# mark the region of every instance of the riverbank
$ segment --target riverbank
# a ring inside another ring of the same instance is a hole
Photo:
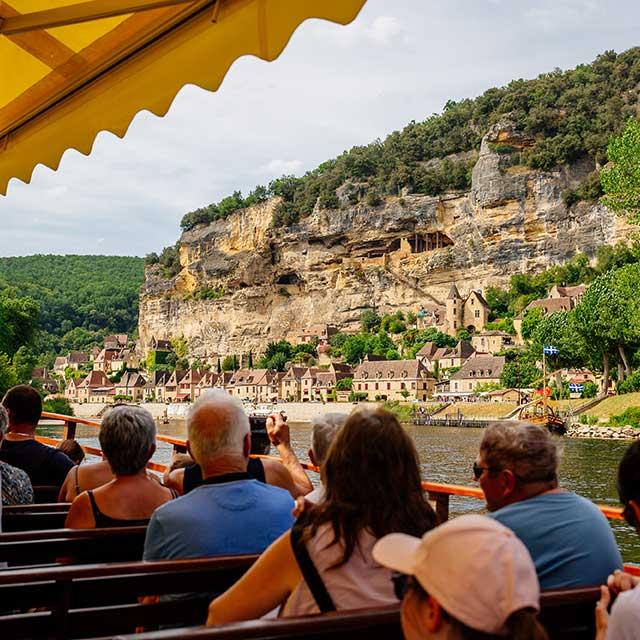
[[[356,407],[376,408],[381,403],[371,402],[361,402],[356,405],[351,403],[328,403],[324,404],[313,402],[300,403],[292,402],[282,402],[275,405],[276,411],[283,411],[290,422],[310,422],[314,417],[334,412],[349,413]],[[185,419],[191,403],[173,403],[168,405],[161,403],[143,403],[143,407],[150,412],[153,417],[157,419],[167,418],[173,420]],[[104,405],[86,404],[72,404],[75,417],[100,420],[100,411],[104,409]]]
[[[569,427],[566,436],[572,438],[608,439],[613,440],[633,440],[640,437],[640,430],[629,425],[620,427],[615,427],[577,424]]]

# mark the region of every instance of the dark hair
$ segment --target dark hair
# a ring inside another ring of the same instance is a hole
[[[339,567],[348,561],[355,548],[360,533],[366,529],[377,539],[393,532],[401,532],[419,537],[437,524],[436,514],[425,499],[421,483],[418,454],[410,437],[393,414],[380,409],[375,411],[365,410],[353,412],[331,445],[321,472],[327,496],[323,502],[309,509],[305,535],[312,538],[322,524],[331,523],[335,535],[331,544],[341,542],[344,546],[343,558],[333,567]]]
[[[85,459],[85,452],[75,439],[65,439],[58,444],[57,449],[65,453],[75,464],[79,464]]]
[[[501,636],[483,632],[470,628],[448,614],[446,616],[449,622],[456,631],[456,636],[463,640],[549,640],[547,632],[538,619],[537,613],[534,609],[528,608],[523,608],[512,613],[506,621],[507,634]]]
[[[42,414],[42,402],[40,394],[31,385],[18,385],[8,390],[3,399],[2,404],[10,414],[11,424],[27,424],[37,426]]]
[[[619,465],[617,483],[618,492],[621,503],[627,507],[629,501],[634,500],[640,504],[640,441],[637,441],[628,447]]]

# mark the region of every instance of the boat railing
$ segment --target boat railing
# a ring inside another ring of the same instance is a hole
[[[441,522],[449,518],[450,505],[451,496],[467,497],[484,500],[484,496],[481,488],[459,485],[429,482],[425,481],[423,487],[431,501],[435,503],[436,512]],[[77,424],[100,428],[100,422],[48,412],[42,412],[43,419],[60,421],[64,423],[63,432],[63,438],[75,438]],[[174,437],[158,434],[156,440],[172,445],[174,452],[186,452],[186,440]],[[599,504],[597,506],[606,517],[611,520],[623,520],[622,508]],[[150,461],[147,466],[149,469],[162,473],[168,468],[163,464]],[[39,441],[55,446],[61,441],[54,438],[37,436]],[[102,452],[98,448],[82,445],[85,451],[93,455],[101,456]],[[302,467],[309,471],[317,472],[320,470],[310,463],[302,462]],[[276,456],[255,456],[267,458],[281,462],[280,458]]]

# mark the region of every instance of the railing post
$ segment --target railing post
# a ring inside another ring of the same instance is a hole
[[[440,523],[443,523],[447,521],[449,517],[449,493],[433,492],[428,492],[428,496],[429,500],[435,502],[436,509],[435,507],[436,514]]]
[[[63,433],[63,439],[75,439],[76,434],[76,430],[77,422],[70,420],[65,420],[64,424]]]

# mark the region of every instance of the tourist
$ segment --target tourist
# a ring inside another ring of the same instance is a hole
[[[0,482],[1,498],[0,505],[8,506],[8,505],[31,504],[34,500],[33,490],[31,482],[26,472],[0,460]],[[4,407],[0,404],[0,444],[7,431],[9,424],[9,417]]]
[[[427,533],[421,539],[397,533],[386,536],[373,548],[373,556],[381,564],[399,573],[394,576],[398,597],[402,597],[401,619],[404,636],[409,640],[426,640],[432,638],[470,639],[509,638],[516,640],[546,640],[548,635],[537,619],[539,608],[539,586],[534,565],[525,546],[510,530],[496,521],[481,515],[463,515],[442,525]]]
[[[286,466],[275,460],[260,458],[249,458],[246,471],[253,478],[264,483],[285,489],[295,498],[311,491],[314,488],[302,470],[303,479],[299,477],[295,482]],[[164,478],[165,486],[175,490],[179,495],[185,495],[203,483],[202,471],[200,465],[194,463],[170,471]],[[286,455],[292,450],[288,438],[279,449],[287,461],[291,459]]]
[[[249,421],[240,403],[224,391],[214,390],[203,393],[190,410],[187,420],[189,452],[202,470],[203,480],[200,485],[182,497],[163,506],[154,513],[149,525],[145,542],[144,559],[151,560],[261,553],[269,544],[292,525],[293,499],[287,490],[260,482],[251,477],[247,471],[248,458],[251,445]]]
[[[80,465],[85,457],[85,453],[83,449],[75,439],[65,439],[58,444],[57,449],[67,455],[75,465]]]
[[[558,487],[558,456],[555,442],[547,430],[541,427],[517,422],[492,423],[486,430],[481,441],[478,460],[473,465],[475,479],[480,482],[491,516],[514,531],[528,549],[533,559],[542,589],[599,585],[604,582],[609,574],[622,567],[622,561],[612,530],[605,517],[591,501]]]
[[[312,420],[312,433],[311,446],[308,451],[308,455],[312,464],[321,469],[328,453],[329,447],[348,418],[348,414],[334,412],[318,416]],[[267,421],[267,431],[272,444],[276,447],[284,463],[294,479],[298,478],[298,484],[302,485],[303,481],[309,482],[307,476],[290,444],[289,426],[279,413],[269,417]],[[321,482],[320,485],[304,496],[304,500],[313,503],[319,503],[324,497],[324,488]]]
[[[114,476],[108,461],[103,459],[102,461],[74,466],[69,472],[60,490],[58,498],[58,502],[72,502],[79,495],[85,491],[98,488],[113,480]]]
[[[173,498],[174,494],[146,474],[146,465],[155,451],[156,425],[149,411],[139,407],[122,405],[109,410],[102,422],[99,434],[100,446],[114,476],[112,480],[96,489],[82,492],[72,503],[65,523],[65,527],[79,529],[142,525],[146,525],[155,509]]]
[[[621,571],[617,571],[609,577],[606,586],[601,587],[601,598],[596,609],[597,640],[638,640],[640,636],[640,578],[625,573]],[[626,451],[620,463],[618,471],[618,491],[620,500],[624,507],[623,515],[628,524],[640,535],[640,441],[636,441]],[[609,616],[608,608],[611,601],[611,594],[617,595]]]
[[[69,471],[74,465],[67,455],[49,446],[40,443],[35,440],[36,431],[42,412],[42,402],[39,393],[30,385],[19,385],[10,389],[4,397],[2,403],[9,416],[9,427],[0,447],[0,460],[26,471],[33,486],[52,486],[61,487]]]
[[[211,603],[207,624],[212,625],[261,617],[282,604],[281,616],[297,616],[333,610],[381,606],[397,603],[391,580],[391,573],[372,559],[372,547],[378,539],[395,531],[419,536],[436,525],[436,515],[425,499],[421,485],[418,456],[411,438],[392,414],[383,410],[361,410],[351,414],[330,448],[322,473],[326,493],[324,501],[306,508],[294,527],[279,538],[234,586]],[[314,569],[319,576],[318,582],[309,577]]]
[[[163,482],[167,487],[171,480],[171,473],[179,469],[184,469],[193,465],[196,464],[192,457],[186,453],[173,453],[171,464],[167,466],[163,476]]]

